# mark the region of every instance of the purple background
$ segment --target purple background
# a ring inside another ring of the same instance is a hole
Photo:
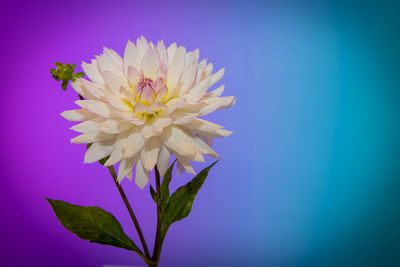
[[[139,244],[128,214],[108,172],[98,164],[83,164],[84,145],[70,144],[69,140],[78,134],[67,129],[73,125],[58,115],[63,111],[76,108],[73,102],[78,97],[70,88],[65,93],[48,73],[55,61],[78,63],[91,59],[106,46],[122,54],[128,39],[134,40],[142,34],[153,42],[163,39],[167,45],[176,42],[190,50],[200,48],[200,58],[208,58],[216,69],[226,67],[225,76],[220,84],[226,84],[225,95],[235,95],[238,101],[233,108],[216,112],[206,117],[236,133],[222,140],[216,140],[214,148],[223,158],[212,170],[187,219],[175,224],[167,235],[160,266],[390,266],[399,265],[400,216],[398,211],[399,195],[399,98],[398,73],[400,60],[398,7],[391,1],[364,1],[362,5],[349,1],[174,1],[2,1],[0,5],[1,37],[1,75],[0,137],[1,153],[0,206],[1,266],[83,266],[98,267],[104,264],[141,264],[139,257],[128,251],[81,240],[63,228],[54,215],[44,197],[86,205],[98,205],[116,216],[128,234]],[[152,249],[155,227],[155,209],[146,186],[143,190],[125,180],[123,186],[132,202],[149,245]],[[186,174],[173,180],[174,188],[188,181],[191,176]],[[198,172],[213,160],[207,158],[207,164],[194,164]]]

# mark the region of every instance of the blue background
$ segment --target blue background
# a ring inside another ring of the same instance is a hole
[[[70,89],[64,93],[48,73],[54,61],[81,63],[100,53],[104,45],[122,54],[128,38],[134,40],[142,34],[150,41],[164,40],[168,45],[174,42],[191,49],[200,48],[200,58],[208,58],[216,69],[227,67],[221,84],[227,85],[224,95],[235,95],[238,101],[233,108],[216,112],[206,117],[236,132],[227,138],[215,141],[214,148],[223,158],[213,169],[197,199],[189,218],[175,224],[167,235],[160,266],[400,266],[400,258],[399,104],[400,30],[399,5],[391,1],[172,1],[2,1],[0,7],[2,33],[0,131],[1,162],[0,197],[1,219],[0,223],[2,266],[100,266],[104,264],[141,264],[140,258],[130,252],[81,240],[61,227],[44,198],[49,197],[84,205],[98,205],[111,212],[120,220],[126,232],[139,244],[128,215],[107,171],[97,164],[82,164],[85,147],[68,142],[76,133],[67,129],[73,125],[59,116],[62,111],[75,108],[76,94]],[[143,191],[125,180],[122,184],[126,190],[143,227],[147,242],[152,247],[155,228],[155,209],[146,187]],[[174,178],[173,187],[186,183],[192,177],[187,174]],[[207,164],[195,164],[195,170],[200,171]]]

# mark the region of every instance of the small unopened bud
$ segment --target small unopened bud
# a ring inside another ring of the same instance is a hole
[[[80,78],[84,76],[84,73],[82,72],[73,73],[75,68],[76,68],[76,64],[73,63],[71,64],[56,62],[55,63],[56,69],[53,68],[49,70],[52,76],[56,81],[60,81],[61,79],[62,83],[61,86],[63,90],[66,90],[69,81],[75,81],[76,78]]]

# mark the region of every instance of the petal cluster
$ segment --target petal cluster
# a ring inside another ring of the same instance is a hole
[[[161,40],[156,45],[141,37],[135,43],[128,41],[122,59],[114,50],[105,48],[102,54],[92,59],[90,63],[83,63],[82,67],[90,81],[80,77],[72,83],[72,88],[86,99],[75,101],[80,109],[65,111],[61,115],[68,120],[82,122],[70,128],[82,134],[70,140],[74,143],[94,143],[86,152],[85,163],[91,163],[110,156],[104,165],[109,166],[119,163],[118,176],[119,182],[125,177],[132,179],[135,164],[135,182],[142,189],[148,182],[149,173],[156,165],[163,176],[168,167],[172,153],[177,160],[179,172],[185,171],[195,173],[189,161],[204,161],[203,155],[218,157],[217,153],[211,148],[212,138],[228,136],[231,132],[216,124],[199,118],[216,110],[233,106],[235,97],[220,97],[224,89],[224,85],[212,91],[207,91],[223,77],[224,68],[212,74],[213,65],[205,60],[199,61],[199,50],[187,52],[185,48],[174,43],[167,48]]]

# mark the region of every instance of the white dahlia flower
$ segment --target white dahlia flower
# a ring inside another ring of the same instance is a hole
[[[149,172],[157,165],[162,176],[168,167],[171,153],[177,158],[179,172],[185,170],[190,173],[195,173],[189,161],[204,161],[203,154],[213,157],[218,157],[216,152],[210,147],[213,137],[224,137],[232,133],[221,126],[199,118],[216,110],[233,106],[235,97],[220,97],[224,89],[224,85],[208,93],[208,89],[221,79],[224,73],[224,68],[211,75],[214,66],[205,60],[199,61],[199,50],[187,52],[185,47],[173,44],[166,48],[162,40],[155,45],[142,37],[135,44],[129,41],[126,46],[123,60],[114,50],[105,48],[103,54],[91,60],[90,64],[82,62],[82,68],[91,81],[81,78],[74,81],[72,85],[76,92],[86,99],[74,102],[82,108],[66,111],[60,114],[69,121],[83,121],[70,128],[83,134],[71,139],[71,143],[93,143],[86,153],[85,162],[90,164],[108,156],[105,166],[116,165],[119,161],[118,178],[119,183],[125,176],[132,180],[133,167],[136,163],[135,182],[142,189],[148,182]]]

